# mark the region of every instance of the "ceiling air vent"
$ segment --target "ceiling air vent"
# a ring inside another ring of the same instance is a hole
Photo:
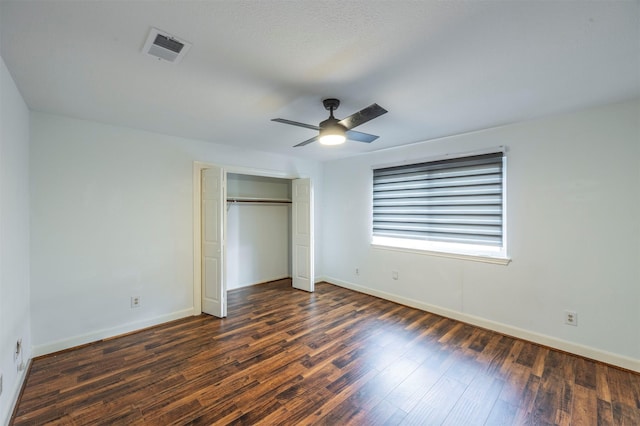
[[[152,27],[143,49],[143,53],[169,62],[176,63],[180,62],[191,46],[191,44],[170,34]]]

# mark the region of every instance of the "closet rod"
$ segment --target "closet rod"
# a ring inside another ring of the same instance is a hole
[[[291,204],[290,200],[265,199],[239,199],[229,198],[228,197],[227,202],[234,203],[259,203],[280,204]]]

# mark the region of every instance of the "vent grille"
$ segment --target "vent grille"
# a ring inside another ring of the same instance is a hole
[[[162,47],[178,54],[179,54],[184,46],[184,44],[174,39],[172,39],[161,34],[158,34],[155,38],[153,45],[157,46]]]
[[[151,28],[149,35],[143,48],[143,53],[154,57],[158,59],[174,63],[179,63],[186,54],[191,46],[190,43],[161,30],[155,28]]]

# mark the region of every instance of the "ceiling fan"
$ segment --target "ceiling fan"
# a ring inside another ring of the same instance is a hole
[[[329,118],[321,122],[317,126],[280,118],[276,118],[271,120],[277,122],[306,128],[319,131],[319,134],[294,146],[295,147],[305,146],[313,142],[318,141],[322,144],[327,145],[337,145],[345,142],[346,139],[359,142],[370,143],[380,136],[373,135],[352,130],[352,129],[384,114],[389,112],[375,103],[341,120],[336,119],[333,115],[333,111],[339,107],[340,103],[338,99],[330,98],[323,100],[323,104],[326,110],[330,111]]]

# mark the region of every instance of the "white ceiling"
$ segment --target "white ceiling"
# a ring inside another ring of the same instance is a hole
[[[30,109],[168,134],[307,158],[326,160],[501,125],[640,96],[640,1],[575,1],[291,1],[287,0],[151,1],[2,1],[0,5],[1,53]],[[376,101],[390,112],[356,129],[381,136],[371,144],[348,142],[344,146],[326,147],[315,144],[295,149],[291,146],[315,135],[312,130],[270,122],[277,117],[315,124],[329,116],[320,103],[325,97],[338,97],[343,102],[336,114],[340,119]],[[156,27],[194,44],[180,64],[162,62],[140,52],[151,27]]]

